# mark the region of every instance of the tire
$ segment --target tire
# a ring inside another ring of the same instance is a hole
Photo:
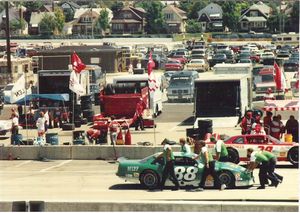
[[[140,178],[140,183],[141,183],[143,187],[145,187],[149,189],[153,189],[158,187],[160,180],[159,182],[159,177],[157,173],[151,170],[147,170],[145,171],[141,174],[139,180]]]
[[[224,170],[220,172],[219,171],[218,175],[220,182],[220,184],[225,184],[226,186],[226,188],[234,188],[235,186],[235,180],[234,176],[231,172]]]
[[[298,167],[299,163],[299,149],[298,147],[295,147],[291,148],[288,152],[288,161],[293,164],[294,167]]]
[[[239,156],[238,152],[234,149],[229,147],[228,149],[227,147],[229,162],[231,162],[237,164],[240,162]]]

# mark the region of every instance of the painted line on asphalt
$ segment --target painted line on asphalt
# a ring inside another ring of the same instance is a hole
[[[71,162],[73,160],[67,160],[65,161],[64,161],[61,163],[57,165],[46,168],[39,171],[40,172],[45,172],[52,169],[60,167],[66,164]]]
[[[172,132],[177,128],[177,127],[178,126],[175,126],[167,131]]]
[[[29,161],[25,161],[15,166],[16,168],[19,167],[20,167],[33,161],[31,160],[27,160]]]

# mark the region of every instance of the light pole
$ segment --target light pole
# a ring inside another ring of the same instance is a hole
[[[8,81],[8,76],[11,75],[12,71],[11,70],[11,59],[10,42],[10,34],[9,17],[9,2],[7,1],[5,2],[6,14],[6,46],[7,62],[7,74],[6,79],[7,83],[11,83],[9,82]]]

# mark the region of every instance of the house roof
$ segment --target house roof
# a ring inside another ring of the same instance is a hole
[[[102,10],[105,9],[108,11],[110,17],[112,13],[112,11],[108,8],[80,8],[75,10],[74,19],[78,19],[85,13],[92,10],[92,11],[97,13],[99,15]]]
[[[181,19],[187,19],[187,15],[186,15],[187,13],[186,12],[182,10],[177,7],[173,6],[175,5],[168,4],[162,11],[166,11],[170,10],[177,14]]]
[[[46,14],[51,16],[55,16],[54,12],[32,12],[30,20],[30,24],[33,25],[38,25],[43,18]]]
[[[213,14],[219,14],[219,17],[216,18],[221,18],[222,20],[223,11],[220,5],[213,3],[208,4],[205,8],[201,9],[198,13],[198,21],[202,15],[202,14],[206,14],[207,17],[210,17],[210,15]],[[219,11],[219,13],[214,10],[211,9],[213,8],[217,8]],[[215,18],[213,17],[211,17],[211,18]]]
[[[78,9],[81,7],[79,5],[72,1],[68,0],[63,2],[62,3],[61,5],[65,4],[69,4],[71,8],[72,7],[74,9]]]
[[[249,9],[255,9],[259,8],[259,10],[265,14],[270,14],[271,9],[272,8],[260,1],[255,4],[252,5],[252,7],[251,5]]]

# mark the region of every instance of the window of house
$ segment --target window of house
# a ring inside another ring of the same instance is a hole
[[[258,11],[250,11],[250,17],[254,17],[258,16]]]
[[[242,25],[243,28],[247,28],[247,23],[245,22],[243,22]]]
[[[84,16],[83,18],[82,16],[82,22],[86,22],[85,23],[93,21],[92,20],[92,18],[88,16]]]
[[[14,73],[18,73],[18,66],[14,66]]]
[[[128,12],[124,13],[123,14],[123,18],[132,18],[132,14]]]
[[[114,24],[113,27],[115,30],[122,30],[123,28],[123,24]]]
[[[173,20],[174,18],[173,14],[169,13],[166,13],[165,16],[166,19],[169,20]]]

